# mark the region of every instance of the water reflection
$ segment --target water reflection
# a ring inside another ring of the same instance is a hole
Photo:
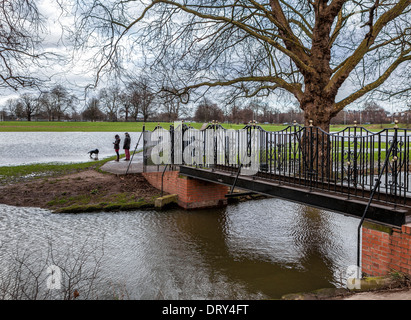
[[[103,246],[104,252],[100,274],[106,286],[99,289],[99,298],[113,298],[110,287],[117,286],[124,288],[130,298],[137,299],[241,299],[280,298],[283,294],[306,291],[338,285],[339,272],[355,261],[357,219],[330,212],[324,211],[277,199],[267,199],[231,205],[224,209],[186,211],[178,209],[166,212],[146,211],[68,215],[55,215],[45,210],[30,208],[19,208],[0,205],[1,259],[4,263],[6,254],[17,249],[27,249],[41,256],[46,249],[48,240],[63,254],[68,250],[75,251],[86,243],[97,248]]]

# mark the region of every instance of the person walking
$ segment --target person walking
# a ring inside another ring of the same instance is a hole
[[[126,132],[124,141],[123,148],[125,151],[125,161],[129,161],[130,159],[130,152],[131,138],[129,134],[129,133]]]
[[[114,149],[117,155],[117,159],[115,161],[119,162],[119,155],[120,143],[121,139],[120,139],[119,135],[116,134],[115,137],[115,141],[113,142],[114,146]]]

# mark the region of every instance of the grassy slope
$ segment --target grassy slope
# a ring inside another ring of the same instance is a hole
[[[14,166],[8,166],[0,167],[0,185],[16,182],[30,180],[38,178],[55,176],[62,175],[89,169],[99,169],[102,165],[108,161],[114,160],[115,156],[103,160],[93,161],[82,163],[71,163],[67,164],[55,163],[43,163],[33,164]]]
[[[103,211],[119,211],[140,209],[147,208],[152,208],[154,205],[154,196],[151,202],[143,199],[136,201],[135,196],[131,196],[132,191],[113,195],[106,197],[98,203],[91,203],[92,192],[75,197],[65,196],[59,196],[55,199],[47,204],[47,207],[55,212],[68,213],[77,213]],[[27,182],[35,179],[39,179],[44,182],[50,177],[58,177],[67,174],[78,172],[84,170],[93,169],[98,170],[102,165],[108,161],[114,160],[115,156],[107,159],[96,161],[92,161],[84,163],[72,163],[68,164],[52,163],[45,163],[25,165],[0,167],[0,185],[6,185],[10,183]]]

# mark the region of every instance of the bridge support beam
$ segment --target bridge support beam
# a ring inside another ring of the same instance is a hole
[[[142,174],[148,182],[160,191],[162,186],[164,191],[171,194],[176,194],[178,197],[178,205],[186,209],[208,208],[213,207],[224,206],[227,204],[227,200],[225,196],[228,192],[228,187],[223,185],[205,181],[180,175],[179,171],[166,171],[163,176],[163,172],[146,172]]]
[[[383,276],[393,272],[398,272],[411,275],[411,224],[405,224],[400,227],[391,227],[376,223],[364,222],[362,229],[362,273],[371,276]]]

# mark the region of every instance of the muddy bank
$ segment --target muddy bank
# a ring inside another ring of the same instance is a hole
[[[154,203],[154,199],[159,196],[160,192],[149,184],[140,173],[136,173],[125,175],[119,175],[102,173],[92,169],[71,174],[50,178],[38,178],[34,180],[16,183],[0,187],[0,203],[16,206],[33,207],[37,207],[49,209],[55,212],[72,212],[109,211],[133,209],[137,208],[152,207]]]
[[[45,208],[57,213],[75,213],[101,211],[113,211],[128,210],[146,208],[153,208],[155,199],[159,197],[161,192],[148,183],[141,173],[136,172],[125,175],[123,174],[107,173],[94,169],[89,169],[78,172],[62,175],[55,177],[43,177],[31,178],[6,185],[0,186],[0,203],[14,206],[33,207]],[[254,194],[228,199],[229,204],[241,201],[247,201],[265,198],[265,196]]]

